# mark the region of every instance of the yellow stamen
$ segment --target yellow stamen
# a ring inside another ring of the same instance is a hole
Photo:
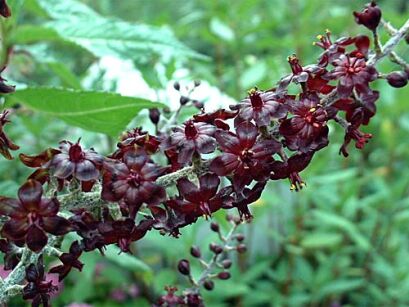
[[[310,109],[310,110],[308,111],[312,113],[316,111],[316,107],[315,109],[314,107]]]
[[[319,40],[323,39],[323,35],[318,35],[315,37]]]

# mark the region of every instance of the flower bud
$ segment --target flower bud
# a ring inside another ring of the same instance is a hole
[[[246,237],[242,234],[237,234],[235,237],[238,242],[242,242],[245,238]]]
[[[236,248],[238,253],[245,253],[247,250],[247,248],[245,244],[239,244]]]
[[[231,276],[231,274],[229,272],[225,271],[223,272],[218,273],[218,275],[217,275],[219,279],[224,280],[226,280],[230,278]]]
[[[180,99],[180,103],[182,106],[188,103],[190,100],[189,98],[185,96],[181,96]]]
[[[149,110],[149,117],[151,121],[154,125],[157,125],[160,119],[160,111],[156,108],[152,108],[150,109]]]
[[[196,258],[200,258],[201,256],[201,252],[199,248],[200,247],[194,246],[192,246],[190,250],[191,255]]]
[[[223,252],[223,248],[221,246],[214,243],[211,243],[209,246],[210,250],[216,254],[219,254]]]
[[[218,223],[214,222],[212,222],[210,226],[211,230],[215,232],[219,232],[220,228]]]
[[[179,91],[180,90],[180,86],[179,82],[175,81],[177,82],[174,82],[173,86],[175,90]]]
[[[223,268],[227,269],[231,267],[232,265],[232,261],[230,259],[227,259],[223,260],[221,264],[222,264]]]
[[[209,291],[213,290],[214,286],[214,282],[210,280],[206,280],[203,285],[204,285],[204,288]]]
[[[386,77],[387,81],[392,87],[399,88],[406,86],[408,82],[408,74],[402,71],[394,71],[396,72],[389,73]]]
[[[373,31],[377,28],[379,24],[381,19],[382,13],[379,7],[377,6],[375,1],[371,1],[371,3],[368,3],[365,7],[361,12],[353,12],[357,24],[363,25],[369,29]]]
[[[189,275],[190,273],[190,265],[188,260],[184,259],[183,259],[179,261],[178,265],[178,269],[181,274],[185,275]]]

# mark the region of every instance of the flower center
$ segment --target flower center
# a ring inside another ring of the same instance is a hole
[[[84,154],[80,145],[79,144],[75,144],[71,146],[69,150],[69,157],[70,161],[74,162],[78,162],[77,163],[83,160],[84,158]]]
[[[27,216],[28,222],[30,225],[35,223],[38,218],[38,214],[35,212],[30,212]]]
[[[188,121],[190,122],[186,123],[185,130],[185,134],[188,139],[193,139],[197,136],[198,132],[193,122],[192,121]]]
[[[241,152],[241,156],[240,158],[242,162],[247,164],[250,163],[251,163],[254,153],[252,150],[246,149]]]
[[[145,179],[140,175],[141,174],[137,172],[133,170],[132,170],[129,176],[127,181],[129,185],[130,185],[136,188],[140,186],[141,182]]]
[[[253,108],[261,108],[263,105],[263,101],[259,93],[255,91],[250,94],[250,100]]]

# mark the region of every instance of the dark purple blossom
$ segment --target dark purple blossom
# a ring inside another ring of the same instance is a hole
[[[57,215],[59,208],[59,201],[55,198],[50,199],[42,197],[43,191],[41,184],[33,180],[29,180],[18,190],[18,199],[2,197],[0,200],[0,214],[11,217],[4,225],[1,231],[2,236],[20,245],[25,242],[29,248],[35,252],[40,252],[46,244],[48,240],[46,232],[57,236],[65,234],[71,230],[70,223],[65,219]]]
[[[275,180],[283,179],[288,178],[291,184],[291,190],[295,190],[297,191],[301,189],[305,186],[305,183],[300,176],[299,173],[306,168],[309,164],[313,156],[312,152],[307,153],[299,153],[292,156],[286,161],[284,162],[279,161],[275,161],[272,165],[272,169],[270,179]]]
[[[184,164],[192,162],[193,154],[207,154],[212,152],[215,150],[216,144],[213,134],[215,133],[216,127],[206,123],[189,120],[181,126],[174,128],[169,138],[164,146],[164,149],[168,149],[175,148],[178,152],[178,161],[180,164]]]
[[[134,220],[127,218],[123,220],[111,221],[99,224],[99,231],[104,239],[104,243],[107,245],[116,243],[118,245],[122,252],[130,252],[130,244],[135,241],[140,240],[152,227],[154,223],[154,219],[148,219],[142,220],[136,227]]]
[[[26,269],[26,277],[27,283],[23,289],[23,299],[28,300],[32,300],[32,307],[37,307],[41,305],[41,304],[45,307],[51,306],[49,303],[50,298],[50,294],[58,290],[58,288],[52,284],[52,281],[46,281],[44,274],[44,267],[42,257],[40,257],[36,265],[32,263]]]
[[[220,180],[217,175],[209,173],[199,177],[199,186],[197,186],[185,178],[178,180],[177,186],[182,200],[177,199],[173,204],[172,208],[185,214],[192,216],[192,218],[198,217],[203,215],[207,216],[211,216],[211,214],[224,206],[228,206],[231,202],[232,198],[223,194],[223,190],[217,193]]]
[[[254,121],[259,127],[264,126],[268,126],[271,122],[271,120],[275,120],[280,119],[285,117],[287,113],[287,108],[283,101],[278,96],[275,92],[271,91],[264,92],[254,89],[249,91],[248,97],[243,100],[237,105],[232,106],[231,108],[240,110],[238,116],[242,118],[243,120],[248,121],[254,120]]]
[[[50,273],[55,273],[59,275],[59,281],[63,280],[68,274],[71,270],[73,268],[75,268],[82,272],[83,264],[77,259],[81,256],[82,252],[82,249],[78,241],[76,241],[72,243],[68,253],[63,253],[59,258],[62,263],[61,265],[54,267],[50,270]]]
[[[328,75],[329,78],[339,80],[337,88],[337,92],[341,98],[346,98],[350,96],[355,88],[359,93],[366,93],[371,90],[369,90],[369,83],[377,79],[379,74],[373,66],[367,66],[364,58],[353,57],[348,55],[342,55],[332,63],[336,67]]]
[[[215,136],[222,152],[222,154],[214,159],[211,163],[210,170],[220,176],[225,176],[232,175],[233,185],[237,193],[253,180],[261,181],[265,179],[266,174],[265,170],[267,165],[272,161],[272,155],[278,152],[281,148],[281,144],[274,140],[257,140],[259,133],[257,127],[253,124],[249,122],[243,122],[236,127],[236,134],[228,131],[221,130],[216,132]]]
[[[279,128],[280,133],[285,137],[286,144],[289,149],[303,152],[307,152],[313,150],[317,150],[328,145],[328,132],[327,121],[334,115],[335,109],[331,108],[325,108],[321,106],[319,97],[314,93],[306,93],[301,95],[299,100],[295,100],[290,103],[290,108],[291,112],[294,116],[283,121]]]
[[[148,156],[139,150],[132,150],[125,153],[123,157],[123,162],[113,160],[107,161],[104,165],[103,185],[102,198],[108,201],[118,201],[122,200],[129,206],[133,207],[137,210],[144,203],[151,205],[156,205],[165,199],[166,195],[164,188],[156,184],[155,180],[167,170],[158,166],[149,160]]]
[[[92,187],[93,183],[99,178],[101,168],[104,158],[92,149],[87,150],[83,150],[78,141],[77,143],[72,143],[68,141],[61,141],[59,147],[60,153],[53,156],[48,165],[48,167],[53,175],[59,179],[67,179],[74,178],[81,182],[84,191],[89,191]]]

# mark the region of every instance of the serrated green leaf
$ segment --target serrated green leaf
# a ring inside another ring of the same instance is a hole
[[[160,56],[164,62],[168,62],[170,59],[182,56],[184,57],[205,59],[205,57],[192,50],[179,41],[174,35],[172,31],[167,28],[161,28],[140,24],[134,24],[116,19],[103,17],[85,5],[75,0],[39,0],[39,3],[48,13],[54,20],[48,23],[47,26],[53,29],[64,38],[79,45],[99,57],[108,55],[126,59],[131,59],[141,62],[145,61],[155,55]]]
[[[109,245],[104,253],[107,259],[127,269],[131,270],[135,272],[150,272],[151,268],[141,260],[132,255],[125,253],[121,253],[120,250],[117,246],[113,245]]]
[[[124,130],[129,122],[143,109],[155,107],[162,107],[165,105],[143,99],[123,96],[113,93],[109,93],[90,91],[76,91],[67,89],[45,88],[29,88],[17,91],[11,95],[7,96],[6,101],[8,105],[15,103],[20,103],[33,110],[42,112],[50,116],[57,117],[74,126],[80,127],[86,130],[107,134],[112,136],[116,136]]]

